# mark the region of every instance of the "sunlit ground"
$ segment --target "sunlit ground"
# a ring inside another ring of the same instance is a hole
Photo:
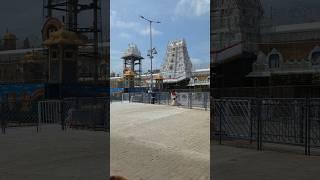
[[[166,105],[156,105],[133,103],[111,103],[111,175],[121,175],[131,179],[173,179],[177,180],[196,179],[208,179],[209,175],[209,123],[210,125],[209,111],[180,108]]]
[[[44,126],[39,133],[37,133],[35,127],[11,128],[7,129],[7,133],[4,135],[0,134],[0,179],[7,180],[62,180],[71,180],[106,179],[107,174],[109,151],[108,153],[107,133],[105,132],[90,131],[86,130],[74,130],[62,131],[60,126]]]

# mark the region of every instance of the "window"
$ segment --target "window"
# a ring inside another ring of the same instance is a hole
[[[171,64],[169,67],[169,70],[173,70],[173,66]]]
[[[72,59],[73,57],[73,52],[69,51],[66,51],[65,54],[65,58]]]
[[[52,51],[52,58],[56,59],[58,55],[57,52],[58,51]]]
[[[320,65],[320,51],[315,51],[317,52],[313,52],[311,56],[312,64],[315,65]]]
[[[49,38],[52,33],[57,31],[57,28],[53,27],[52,27],[48,29],[47,32],[47,40]]]
[[[279,68],[279,66],[280,56],[277,54],[271,54],[269,57],[269,67],[270,69]]]
[[[198,83],[198,78],[194,78],[194,82],[195,84]]]

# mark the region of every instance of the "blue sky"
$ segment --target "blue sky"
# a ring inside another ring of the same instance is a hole
[[[153,67],[159,69],[164,60],[165,56],[166,47],[169,41],[185,38],[187,45],[188,51],[192,62],[197,66],[203,66],[203,64],[209,64],[210,60],[210,0],[111,0],[111,8],[110,12],[111,16],[110,20],[111,30],[111,72],[122,73],[122,62],[121,55],[127,48],[129,43],[135,43],[141,51],[142,55],[145,59],[143,61],[143,71],[146,72],[150,66],[150,61],[146,55],[150,45],[149,42],[149,24],[145,21],[139,18],[140,15],[150,19],[160,21],[160,24],[153,24],[153,46],[157,49],[158,53],[153,61]]]

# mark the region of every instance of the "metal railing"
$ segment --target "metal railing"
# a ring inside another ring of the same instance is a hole
[[[310,98],[244,98],[239,99],[235,98],[222,98],[213,100],[213,130],[214,138],[218,139],[221,144],[224,139],[238,139],[247,140],[251,143],[255,142],[258,150],[262,150],[263,143],[272,143],[301,146],[304,146],[306,155],[310,155],[310,149],[320,147],[320,99]]]
[[[6,102],[0,102],[0,121],[1,125],[2,133],[6,133],[6,128],[11,127],[32,126],[36,126],[38,121],[38,118],[37,103],[28,101],[10,101]]]
[[[198,108],[206,110],[210,108],[210,93],[208,92],[198,92],[192,91],[186,92],[180,91],[182,92],[177,92],[177,96],[176,99],[178,103],[178,106],[191,109],[194,108]],[[144,103],[155,104],[170,105],[172,101],[170,92],[160,92],[148,93],[140,92],[138,93],[123,93],[122,96],[122,102],[126,101],[129,102]]]
[[[62,122],[66,128],[79,128],[101,130],[110,130],[109,115],[109,103],[110,103],[108,98],[94,98],[90,97],[88,98],[70,98],[62,100],[62,110],[64,122]]]
[[[251,97],[272,98],[299,98],[310,97],[317,98],[319,97],[320,85],[285,85],[281,86],[269,86],[259,87],[261,86],[253,87],[233,87],[215,88],[211,88],[212,95],[214,98],[233,97]]]
[[[89,97],[91,98],[69,98],[61,100],[53,100],[29,101],[4,102],[0,103],[0,123],[3,135],[5,134],[7,129],[11,127],[15,127],[32,126],[36,127],[37,132],[42,129],[43,129],[49,125],[58,125],[62,130],[66,130],[68,128],[79,128],[86,129],[103,130],[107,131],[110,130],[109,115],[109,99],[103,98]]]

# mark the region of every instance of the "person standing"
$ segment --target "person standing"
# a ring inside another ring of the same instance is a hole
[[[172,90],[171,95],[172,103],[170,104],[174,106],[177,105],[176,100],[177,95],[175,90]]]

